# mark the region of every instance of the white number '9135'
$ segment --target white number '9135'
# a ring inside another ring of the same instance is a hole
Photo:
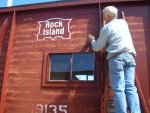
[[[33,113],[52,113],[47,110],[49,109],[53,111],[53,113],[57,113],[59,111],[63,113],[67,113],[67,105],[49,105],[45,104],[45,105],[40,104],[36,104],[35,109],[36,112]]]

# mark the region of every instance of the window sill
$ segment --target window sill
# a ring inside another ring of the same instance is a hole
[[[42,82],[42,86],[45,87],[77,87],[78,88],[85,87],[89,88],[90,87],[97,87],[98,86],[96,82],[94,81],[87,81],[89,82],[83,81],[50,81],[46,82]]]

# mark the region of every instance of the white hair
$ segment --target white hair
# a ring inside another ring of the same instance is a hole
[[[112,6],[108,6],[104,8],[102,12],[107,15],[111,17],[112,19],[117,18],[118,13],[118,9],[116,7]]]

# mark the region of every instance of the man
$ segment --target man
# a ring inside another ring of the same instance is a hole
[[[95,42],[95,37],[90,34],[86,37],[90,42],[93,50],[95,51],[99,51],[104,48],[107,52],[108,53],[107,57],[109,65],[109,74],[110,82],[114,96],[114,99],[115,113],[127,113],[127,105],[129,108],[130,113],[141,113],[139,102],[139,98],[138,96],[136,87],[134,83],[135,75],[134,77],[135,69],[135,61],[133,56],[137,55],[136,54],[131,37],[128,26],[125,20],[121,19],[117,19],[117,15],[118,9],[113,6],[109,6],[104,8],[103,13],[103,18],[106,24],[101,30],[98,38]]]

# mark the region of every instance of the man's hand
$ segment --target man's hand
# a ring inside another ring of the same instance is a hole
[[[95,38],[93,35],[89,34],[88,33],[87,39],[90,43],[91,42],[96,39]]]

